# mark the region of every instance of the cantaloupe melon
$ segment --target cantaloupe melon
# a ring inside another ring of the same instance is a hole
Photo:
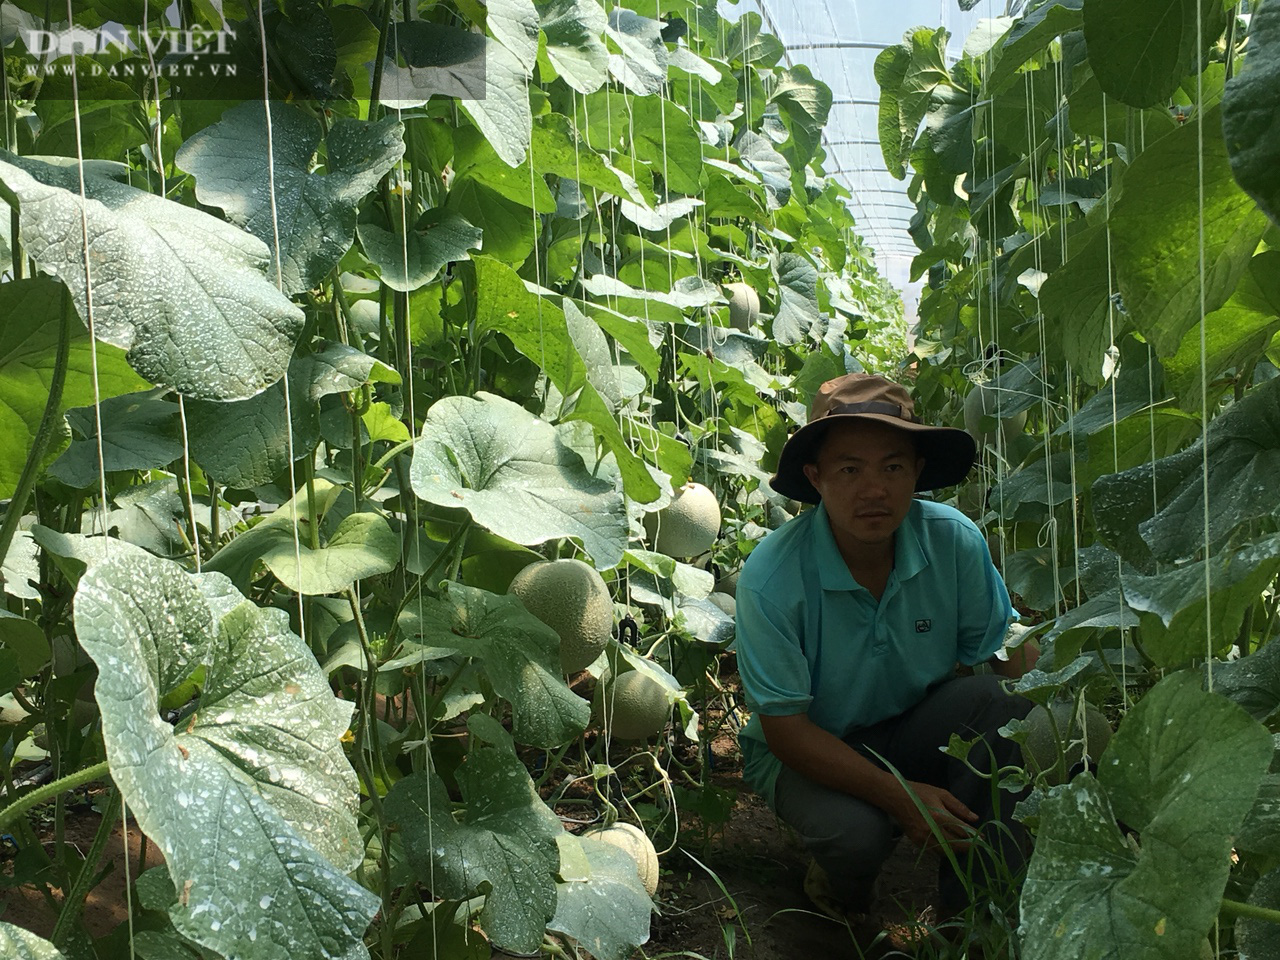
[[[995,429],[984,429],[983,418],[997,419],[1004,407],[1011,404],[1011,397],[1006,393],[1003,397],[999,388],[989,383],[981,383],[975,385],[965,397],[964,406],[965,429],[973,436],[980,450],[996,443]],[[1014,438],[1022,433],[1027,421],[1027,411],[1023,410],[999,420],[1000,430],[1004,444],[1008,445]]]
[[[616,680],[606,672],[597,685],[593,699],[593,717],[617,739],[628,740],[646,740],[662,733],[671,717],[672,707],[666,690],[661,683],[638,669],[617,675]]]
[[[607,827],[593,827],[583,832],[582,836],[608,843],[626,852],[636,864],[637,873],[648,895],[652,897],[656,893],[659,879],[659,863],[656,851],[652,843],[644,832],[633,824],[617,822]]]
[[[690,482],[679,488],[668,506],[654,513],[646,514],[644,520],[646,533],[654,550],[679,559],[695,557],[711,549],[719,532],[722,517],[715,493],[700,483]]]
[[[561,559],[534,563],[522,569],[512,581],[508,592],[517,596],[531,613],[559,634],[561,667],[565,673],[574,673],[590,665],[604,649],[611,635],[613,623],[613,602],[608,588],[600,574],[589,565],[577,559]]]
[[[1088,757],[1096,761],[1110,741],[1112,730],[1107,720],[1093,704],[1086,702],[1084,709],[1085,722],[1082,728],[1077,718],[1076,702],[1072,701],[1053,702],[1048,709],[1038,704],[1026,717],[1027,728],[1023,748],[1024,761],[1029,771],[1044,774],[1049,785],[1056,785],[1066,782],[1072,768],[1084,758],[1087,744]]]
[[[743,282],[724,284],[723,290],[729,302],[729,316],[730,326],[742,332],[748,332],[758,319],[760,308],[760,298],[754,288]]]

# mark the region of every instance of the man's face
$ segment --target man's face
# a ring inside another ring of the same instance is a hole
[[[876,421],[850,419],[836,423],[827,432],[818,453],[817,462],[804,466],[805,474],[821,496],[838,543],[843,547],[882,545],[889,542],[907,515],[924,461],[918,457],[911,437],[904,431]]]

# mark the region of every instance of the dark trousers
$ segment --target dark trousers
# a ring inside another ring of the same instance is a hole
[[[950,679],[932,688],[920,702],[905,713],[852,733],[844,740],[878,766],[893,765],[905,780],[922,782],[947,789],[980,817],[982,835],[1013,875],[1024,865],[1028,847],[1025,829],[1012,816],[1013,808],[1022,795],[993,789],[992,781],[972,771],[962,762],[941,752],[955,733],[965,740],[981,737],[970,752],[969,761],[981,773],[1022,762],[1018,745],[996,732],[1012,718],[1024,718],[1033,706],[1027,699],[1005,693],[998,676],[982,675]],[[852,904],[867,897],[881,868],[903,833],[887,813],[860,799],[816,783],[784,766],[777,782],[775,802],[777,814],[797,832],[808,851],[829,876],[833,893]],[[944,855],[939,868],[939,890],[945,910],[961,910],[969,901],[964,881]],[[980,884],[996,877],[991,855],[974,847],[974,855],[956,854],[961,868]]]

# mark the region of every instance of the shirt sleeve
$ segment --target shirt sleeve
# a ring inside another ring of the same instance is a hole
[[[737,664],[749,710],[768,716],[785,716],[806,713],[812,701],[810,669],[800,641],[800,614],[796,611],[788,612],[779,608],[754,589],[740,581],[736,601],[736,642]]]
[[[976,527],[962,530],[957,545],[957,568],[961,581],[959,585],[958,658],[961,663],[972,666],[989,660],[1000,650],[1010,622],[1016,618],[1005,583],[993,564],[985,538]]]

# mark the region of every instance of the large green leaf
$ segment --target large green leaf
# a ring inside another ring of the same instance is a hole
[[[1201,690],[1198,675],[1184,672],[1163,680],[1132,709],[1101,758],[1099,780],[1085,773],[1047,798],[1041,806],[1041,829],[1022,895],[1022,942],[1026,960],[1179,960],[1194,956],[1216,917],[1230,867],[1232,837],[1248,812],[1273,750],[1267,731],[1232,703]],[[1117,819],[1138,833],[1132,847],[1118,828]]]
[[[512,704],[513,736],[520,742],[548,748],[561,745],[581,733],[590,717],[590,705],[566,687],[560,667],[558,634],[527,611],[518,599],[450,582],[443,598],[431,598],[412,605],[401,616],[401,635],[419,638],[426,646],[452,649],[483,661],[485,674],[498,694]]]
[[[463,99],[461,105],[504,162],[513,167],[524,161],[531,141],[532,115],[528,90],[529,70],[500,43],[488,42],[485,50],[484,97],[479,99]]]
[[[95,328],[98,338],[127,350],[130,365],[147,380],[176,389],[187,397],[223,400],[240,399],[256,395],[283,375],[304,315],[262,274],[270,262],[267,248],[256,238],[203,212],[136,189],[110,177],[123,175],[115,166],[85,165],[85,190],[89,201],[82,205],[77,167],[6,155],[0,162],[0,193],[21,211],[21,239],[30,257],[67,283],[82,319],[89,317],[82,230],[87,224],[90,262],[99,266],[91,275]]]
[[[546,54],[553,67],[573,90],[583,94],[593,93],[603,85],[608,75],[608,53],[603,37],[609,19],[597,0],[551,0],[539,7],[542,31],[546,39]]]
[[[1238,185],[1232,175],[1224,140],[1208,135],[1201,150],[1194,122],[1164,137],[1140,154],[1124,175],[1124,191],[1112,211],[1112,253],[1117,284],[1133,322],[1162,357],[1174,354],[1185,332],[1199,321],[1201,308],[1199,224],[1203,226],[1205,270],[1203,298],[1206,313],[1219,309],[1233,292],[1267,226],[1266,218]],[[1221,119],[1216,108],[1203,119],[1208,130],[1216,129]],[[1199,177],[1203,173],[1203,207],[1200,203]]]
[[[1073,252],[1067,261],[1051,272],[1040,288],[1039,301],[1050,333],[1060,341],[1065,358],[1086,381],[1095,385],[1102,383],[1104,360],[1108,347],[1120,338],[1129,326],[1127,316],[1116,310],[1111,300],[1113,288],[1109,279],[1107,239],[1103,227],[1091,227],[1072,239]]]
[[[1260,649],[1249,655],[1224,664],[1215,664],[1213,668],[1213,690],[1238,704],[1259,721],[1268,721],[1280,708],[1280,643],[1269,642]]]
[[[200,400],[187,402],[188,444],[192,459],[217,482],[233,488],[246,489],[271,481],[289,466],[285,392],[286,382],[282,380],[255,397],[224,403]],[[320,426],[317,408],[307,397],[306,386],[302,379],[290,376],[287,381],[292,418],[293,450],[296,460],[310,455],[320,438]]]
[[[1105,93],[1133,107],[1149,107],[1168,100],[1185,77],[1201,72],[1206,53],[1218,40],[1226,25],[1225,4],[1200,0],[1084,0],[1083,23],[1090,64]]]
[[[571,330],[566,313],[549,298],[536,293],[509,267],[494,259],[483,257],[476,260],[477,290],[476,328],[480,331],[497,330],[509,337],[519,351],[539,366],[562,394],[572,398],[562,416],[565,420],[581,420],[589,422],[617,460],[628,495],[646,504],[657,497],[658,489],[643,462],[631,449],[617,424],[615,411],[599,393],[597,384],[591,381],[575,342],[586,335],[585,319],[570,301],[565,301],[567,309],[574,312],[574,334]]]
[[[649,96],[660,93],[667,76],[667,49],[662,37],[662,23],[640,15],[622,6],[616,6],[608,15],[606,35],[619,48],[620,54],[609,54],[608,70],[619,83],[632,93],[641,96]]]
[[[999,59],[987,82],[990,89],[999,89],[1014,77],[1018,69],[1056,38],[1082,25],[1084,0],[1049,0],[1019,19],[1009,32],[1000,48]]]
[[[799,254],[787,252],[781,255],[778,262],[779,305],[772,324],[772,335],[779,344],[791,345],[803,342],[820,319],[817,288],[818,280],[817,270],[807,258]]]
[[[164,467],[180,458],[183,452],[177,405],[166,401],[157,392],[124,395],[105,400],[100,404],[102,468],[106,471],[145,470]],[[77,407],[67,412],[66,419],[73,433],[73,440],[68,448],[48,469],[49,474],[69,486],[82,489],[95,485],[99,474],[97,417],[92,407]]]
[[[62,284],[48,278],[39,277],[0,284],[0,499],[11,498],[42,418],[57,351]],[[73,332],[61,405],[62,409],[94,402],[92,350],[87,333],[81,328]],[[97,346],[97,379],[100,398],[107,398],[148,386],[125,362],[123,351],[108,345]],[[45,459],[52,459],[58,451],[52,447]]]
[[[649,938],[652,904],[639,878],[635,862],[627,852],[611,844],[588,837],[582,838],[567,833],[557,836],[561,851],[560,882],[556,884],[557,896],[556,912],[547,927],[572,937],[599,960],[626,960]],[[568,869],[570,863],[577,865],[577,870]]]
[[[510,401],[481,392],[476,398],[446,397],[430,408],[414,451],[410,476],[414,492],[422,499],[441,506],[467,509],[478,523],[502,537],[527,546],[562,537],[577,538],[600,568],[611,568],[621,560],[627,537],[626,515],[621,496],[610,483],[590,477],[580,456],[561,442],[553,428]]]
[[[0,955],[13,960],[65,960],[64,955],[49,942],[35,934],[6,922],[0,920]]]
[[[420,882],[430,886],[434,896],[461,899],[483,890],[486,894],[479,921],[483,930],[496,945],[518,952],[537,951],[556,906],[555,872],[559,861],[555,837],[563,831],[558,820],[541,799],[521,762],[507,745],[486,746],[476,742],[456,775],[465,805],[456,814],[447,787],[435,772],[419,772],[403,779],[392,788],[385,801],[388,818],[398,826],[408,858]]]
[[[1223,128],[1233,171],[1240,185],[1251,195],[1276,223],[1280,223],[1280,3],[1270,0],[1256,9],[1250,21],[1248,53],[1239,73],[1227,83],[1223,107]]]
[[[374,222],[360,223],[358,229],[361,245],[371,261],[378,266],[382,282],[395,291],[412,292],[431,282],[447,264],[468,258],[469,251],[481,248],[483,230],[471,224],[461,215],[440,209],[425,212],[414,227],[403,236]]]
[[[686,110],[671,100],[659,96],[629,97],[619,93],[601,91],[587,98],[579,123],[592,149],[604,152],[616,150],[619,139],[629,142],[636,160],[650,165],[650,170],[663,178],[668,192],[690,195],[700,194],[702,185],[703,147],[696,125]],[[648,182],[648,173],[641,164],[629,164],[621,157],[616,163],[639,182]]]
[[[832,104],[832,93],[830,87],[815,78],[809,68],[801,65],[783,71],[770,99],[779,106],[783,119],[798,150],[801,161],[807,163],[813,156],[827,121]]]
[[[791,168],[786,158],[776,150],[768,138],[749,130],[744,130],[735,143],[744,166],[759,176],[765,188],[768,210],[776,210],[786,205],[791,198]]]
[[[531,70],[536,61],[539,44],[539,15],[533,0],[490,0],[485,4],[487,28],[526,70]]]
[[[272,248],[279,239],[284,290],[292,295],[319,285],[352,245],[358,205],[404,154],[403,127],[393,116],[372,124],[344,117],[336,121],[325,139],[327,150],[326,174],[313,173],[313,160],[321,141],[320,122],[297,107],[272,100],[270,123],[273,167],[269,170],[263,144],[267,142],[267,116],[262,101],[247,101],[225,112],[222,120],[189,138],[175,156],[175,163],[196,177],[196,195],[202,203],[221,208],[232,222],[243,227]]]
[[[1256,916],[1244,916],[1236,921],[1235,934],[1239,960],[1263,960],[1280,955],[1280,926],[1267,919]],[[1274,912],[1280,908],[1280,869],[1276,869],[1263,876],[1255,885],[1249,897],[1249,905]]]
[[[1099,479],[1093,489],[1093,508],[1099,536],[1129,561],[1145,569],[1152,556],[1170,562],[1192,556],[1204,546],[1204,441],[1199,441],[1185,450],[1160,460]],[[1250,391],[1210,424],[1208,431],[1208,512],[1210,549],[1215,549],[1238,528],[1251,521],[1275,515],[1278,508],[1273,483],[1280,468],[1280,381],[1273,380]]]
[[[1243,375],[1262,353],[1280,324],[1280,250],[1269,250],[1252,258],[1234,293],[1222,307],[1205,318],[1205,365],[1212,403],[1214,381],[1232,368]],[[1185,334],[1175,354],[1163,361],[1167,384],[1178,398],[1181,408],[1194,412],[1201,408],[1201,340],[1198,325]]]
[[[379,905],[379,899],[345,877],[364,855],[355,820],[356,780],[338,741],[350,719],[352,706],[335,698],[307,646],[288,630],[288,614],[248,604],[224,577],[215,574],[189,575],[176,564],[155,558],[120,555],[91,567],[80,582],[75,604],[76,636],[99,667],[96,691],[111,774],[144,832],[159,846],[180,896],[169,912],[177,930],[200,945],[226,956],[367,958],[361,937]],[[204,684],[197,710],[185,726],[176,730],[159,714],[159,700],[203,666]]]
[[[881,90],[879,113],[879,139],[886,167],[896,179],[905,177],[905,165],[919,125],[928,109],[933,92],[938,85],[951,83],[946,63],[946,45],[950,34],[944,29],[919,28],[908,33],[904,43],[886,49],[876,58],[874,71]]]

